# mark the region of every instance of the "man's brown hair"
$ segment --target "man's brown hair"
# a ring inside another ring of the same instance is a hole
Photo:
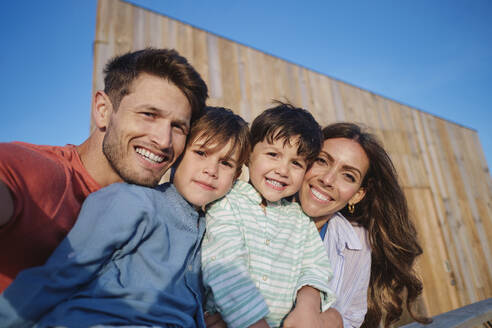
[[[199,74],[188,62],[184,57],[180,56],[178,52],[172,49],[161,49],[147,48],[142,50],[131,52],[115,57],[108,62],[104,70],[104,91],[110,99],[116,111],[123,97],[131,92],[130,90],[132,83],[141,73],[145,73],[166,79],[172,83],[181,90],[188,100],[192,111],[192,120],[201,112],[204,107],[208,94],[207,86]]]

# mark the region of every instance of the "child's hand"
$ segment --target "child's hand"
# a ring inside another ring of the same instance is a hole
[[[296,307],[285,319],[283,325],[284,328],[324,328],[322,317],[320,311],[315,308]]]
[[[207,313],[206,312],[204,316],[206,325],[207,328],[227,328],[227,325],[223,320],[220,314],[218,313],[217,313],[210,315]]]
[[[320,295],[318,290],[310,286],[304,286],[298,291],[297,295],[296,306],[286,318],[284,322],[283,326],[287,328],[301,327],[314,328],[323,328],[323,322],[320,310]]]

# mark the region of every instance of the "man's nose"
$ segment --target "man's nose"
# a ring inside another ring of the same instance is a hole
[[[165,123],[167,124],[162,124],[157,127],[157,126],[154,128],[151,134],[151,141],[160,149],[167,149],[172,147],[172,128],[170,123]]]

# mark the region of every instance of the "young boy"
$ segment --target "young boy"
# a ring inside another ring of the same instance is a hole
[[[26,325],[37,323],[42,327],[50,326],[87,327],[95,325],[119,326],[124,325],[155,326],[204,327],[200,248],[205,226],[202,209],[209,203],[225,195],[232,186],[249,154],[249,130],[245,121],[227,109],[211,107],[206,109],[204,114],[192,125],[185,152],[175,167],[173,184],[166,183],[155,188],[150,188],[127,184],[115,184],[94,193],[85,201],[76,224],[45,265],[23,271],[0,298],[0,320],[2,327]]]
[[[317,320],[321,309],[325,309],[335,300],[328,288],[328,282],[331,275],[330,265],[318,233],[314,225],[297,204],[283,199],[295,194],[300,188],[306,169],[317,156],[321,147],[322,139],[320,127],[308,111],[286,104],[280,103],[275,107],[268,109],[255,119],[251,127],[251,140],[252,152],[248,163],[250,182],[237,181],[229,193],[221,200],[213,204],[207,213],[207,230],[202,246],[202,265],[205,287],[212,291],[208,293],[207,308],[211,312],[218,310],[229,327],[279,327],[288,313],[290,320]],[[310,326],[310,322],[302,321],[299,326]],[[295,309],[289,314],[295,302]]]

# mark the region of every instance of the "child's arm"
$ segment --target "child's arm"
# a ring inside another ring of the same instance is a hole
[[[335,301],[335,296],[328,286],[328,282],[332,275],[332,271],[326,251],[319,236],[319,234],[313,223],[309,222],[306,227],[305,233],[306,235],[304,246],[301,274],[298,280],[297,287],[298,291],[295,310],[288,316],[293,318],[291,322],[293,326],[304,326],[301,321],[300,325],[298,320],[309,321],[315,326],[322,326],[321,322],[322,320],[321,312],[327,309]]]
[[[132,236],[132,241],[145,233],[145,221],[148,217],[137,204],[142,200],[130,192],[124,187],[113,187],[104,189],[90,196],[84,203],[77,221],[73,228],[44,265],[22,271],[0,297],[0,321],[4,327],[18,326],[22,323],[35,323],[45,314],[58,304],[68,298],[82,285],[92,279],[111,257],[114,251],[119,248],[122,252],[133,246],[128,241]]]
[[[257,323],[259,328],[266,325],[263,319],[269,312],[266,302],[251,278],[248,269],[247,260],[248,254],[240,227],[240,221],[229,203],[228,199],[224,198],[207,211],[207,226],[206,235],[202,244],[202,269],[205,286],[211,287],[216,305],[228,327],[247,327]]]
[[[323,327],[320,309],[320,291],[310,286],[303,286],[298,292],[295,307],[289,314],[285,320],[283,325],[285,328],[302,327],[317,327],[321,328]]]

